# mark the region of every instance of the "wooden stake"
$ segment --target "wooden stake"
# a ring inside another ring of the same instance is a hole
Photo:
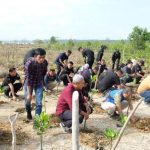
[[[127,125],[130,119],[133,115],[138,107],[144,99],[145,98],[141,98],[133,110],[132,110],[127,119],[120,132],[117,139],[114,144],[111,150],[115,150],[120,140]]]

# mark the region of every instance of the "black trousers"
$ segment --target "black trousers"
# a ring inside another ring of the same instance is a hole
[[[89,67],[91,70],[94,62],[94,59],[90,59],[92,60],[87,60],[87,64],[89,64]]]
[[[115,59],[117,60],[112,60],[112,67],[113,71],[115,68],[115,63],[116,65],[116,69],[120,69],[119,68],[120,59]]]
[[[22,85],[21,83],[17,83],[13,84],[14,89],[14,93],[16,93],[21,89]],[[10,85],[2,87],[4,88],[4,93],[7,95],[9,95],[9,93],[11,90],[9,86]]]
[[[60,75],[62,66],[60,64],[56,63],[57,68],[56,79],[58,81],[60,81],[59,76]]]

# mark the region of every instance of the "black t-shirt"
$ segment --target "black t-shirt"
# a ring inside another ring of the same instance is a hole
[[[9,74],[5,77],[5,78],[2,84],[2,86],[8,86],[8,84],[12,83],[13,84],[16,80],[20,80],[20,78],[19,74],[15,74],[17,75],[15,76],[14,77]]]
[[[98,91],[99,89],[102,93],[103,92],[108,89],[112,87],[114,85],[120,85],[120,78],[117,76],[118,75],[111,70],[106,71],[108,72],[104,72],[100,75],[98,83]]]
[[[133,66],[132,70],[132,74],[135,73],[141,73],[142,71],[142,67],[138,64],[137,64]]]
[[[60,76],[63,75],[70,75],[70,73],[74,73],[74,69],[72,68],[65,67]]]
[[[126,66],[122,68],[123,74],[126,75],[130,75],[131,73],[131,68],[130,68]]]
[[[121,53],[119,52],[114,52],[112,55],[112,60],[116,60],[121,58]]]
[[[101,48],[98,53],[97,55],[96,62],[97,60],[98,62],[103,55],[104,51],[105,50]]]
[[[93,60],[94,58],[94,52],[92,50],[88,49],[84,49],[82,52],[82,56],[85,57],[87,57],[88,60]]]
[[[29,50],[26,54],[24,58],[24,65],[28,59],[28,58],[33,57],[34,57],[35,53],[35,51],[36,50],[33,49]]]
[[[60,59],[63,63],[64,60],[68,60],[68,57],[65,52],[64,53],[60,53],[58,57],[56,58],[55,63],[60,64],[61,66]]]

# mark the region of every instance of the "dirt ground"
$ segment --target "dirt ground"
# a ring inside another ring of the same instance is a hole
[[[40,149],[40,141],[39,137],[36,132],[33,128],[33,122],[25,123],[26,115],[24,108],[24,102],[23,91],[19,92],[20,98],[18,101],[14,101],[6,99],[1,95],[0,98],[0,150],[11,150],[11,131],[10,124],[8,120],[8,116],[17,112],[19,112],[19,114],[16,125],[17,145],[17,150],[24,150],[33,149],[37,150]],[[103,99],[96,94],[93,97],[94,105],[94,109],[93,113],[90,117],[86,124],[86,130],[83,130],[83,124],[79,127],[81,128],[80,135],[80,149],[85,150],[93,150],[99,144],[100,147],[104,149],[110,149],[110,140],[103,136],[103,131],[107,128],[112,128],[116,131],[120,131],[121,128],[117,127],[118,120],[113,120],[109,117],[105,111],[100,108],[100,105]],[[135,125],[129,124],[119,144],[117,149],[120,150],[127,148],[128,150],[132,149],[141,150],[148,149],[147,147],[139,143],[140,138],[137,142],[134,138],[138,136],[142,137],[142,142],[148,145],[150,138],[150,124],[150,120],[149,116],[150,112],[149,106],[142,103],[135,114],[141,118]],[[44,150],[71,150],[71,134],[64,134],[59,126],[59,120],[53,116],[52,120],[53,124],[44,135],[44,142],[43,144]],[[53,92],[46,94],[46,99],[45,99],[47,114],[54,114],[57,101],[59,94],[63,88],[62,84],[57,91],[55,88]],[[34,110],[35,104],[33,101],[32,107],[33,109],[32,113],[34,116]],[[137,100],[134,100],[134,106],[137,102]],[[140,144],[140,149],[138,148]],[[126,114],[126,109],[125,112]]]

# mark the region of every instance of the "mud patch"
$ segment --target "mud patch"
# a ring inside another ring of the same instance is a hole
[[[101,108],[101,106],[95,103],[93,105],[93,114],[106,114],[107,112]]]
[[[150,133],[150,118],[141,118],[143,119],[139,119],[136,123],[132,124],[131,125],[131,126],[136,128],[142,132]]]
[[[51,114],[49,117],[49,123],[50,127],[59,127],[59,123],[61,122],[60,118],[58,118],[55,114]]]
[[[11,128],[9,123],[0,123],[0,132],[1,130],[0,139],[0,145],[10,144],[11,146],[12,142],[11,144],[12,140],[12,137]],[[24,144],[26,140],[27,139],[29,138],[26,133],[22,131],[22,127],[20,126],[16,126],[16,144],[19,145]]]
[[[9,102],[0,101],[0,105],[8,103]]]
[[[80,132],[80,141],[82,144],[92,148],[96,148],[98,146],[103,147],[110,144],[110,140],[108,139],[104,136],[102,131],[100,131],[92,129],[81,129]]]

